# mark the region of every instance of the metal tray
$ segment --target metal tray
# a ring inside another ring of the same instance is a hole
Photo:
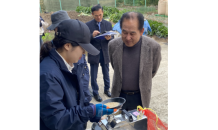
[[[120,104],[118,106],[110,108],[112,109],[116,109],[114,108],[119,109],[120,109],[126,101],[124,98],[120,97],[115,97],[117,98],[112,98],[102,101],[101,104],[105,104],[111,102],[117,102]]]

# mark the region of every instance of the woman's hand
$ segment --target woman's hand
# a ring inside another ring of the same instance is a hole
[[[117,109],[108,109],[110,108],[105,105],[101,104],[95,104],[97,105],[93,105],[93,110],[94,108],[93,112],[94,110],[93,114],[94,112],[93,116],[94,115],[92,119],[89,120],[92,122],[99,122],[102,116],[104,115],[108,115],[112,114],[112,113],[117,111]]]

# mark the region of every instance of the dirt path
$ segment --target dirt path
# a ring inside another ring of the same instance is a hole
[[[165,122],[168,123],[168,43],[168,39],[160,39],[155,36],[153,37],[151,37],[155,40],[161,45],[161,49],[162,59],[159,69],[155,77],[153,78],[151,100],[150,104],[150,108],[154,110],[160,119]],[[108,98],[104,93],[103,95],[104,88],[104,84],[103,77],[100,65],[99,64],[97,83],[98,81],[99,89],[99,93],[103,100],[109,99]],[[114,72],[110,64],[109,70],[110,80],[110,85],[112,85],[113,74]],[[95,104],[100,103],[93,98],[91,102],[91,103]],[[91,122],[88,122],[87,129],[90,129],[92,124]]]

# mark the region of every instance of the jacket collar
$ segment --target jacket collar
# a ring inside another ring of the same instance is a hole
[[[95,25],[98,25],[98,22],[94,19],[93,18],[93,22],[97,24]],[[102,18],[101,24],[103,24],[105,20],[103,19]]]
[[[71,67],[61,55],[62,54],[59,54],[57,50],[55,50],[57,54],[61,57],[65,64],[68,70],[72,73],[72,68],[73,70],[74,66],[72,63],[73,67]]]
[[[68,69],[67,68],[67,67],[64,62],[62,58],[59,56],[55,50],[55,48],[54,48],[50,51],[49,55],[56,63],[58,67],[62,70],[66,71],[70,73]]]
[[[147,36],[142,36],[141,52],[140,55],[140,76],[139,74],[140,78],[144,68],[144,64],[148,63],[149,59],[149,54],[150,56],[149,52],[150,48],[148,45],[148,41],[144,38]],[[116,51],[114,52],[112,57],[115,57],[117,62],[118,62],[118,66],[120,74],[121,80],[122,83],[122,66],[123,50],[123,44],[124,44],[122,40],[122,38],[120,38],[116,47]]]

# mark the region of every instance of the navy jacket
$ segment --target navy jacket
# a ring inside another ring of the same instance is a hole
[[[85,97],[86,104],[87,103],[89,103],[92,99],[92,98],[90,94],[89,87],[88,89],[89,85],[89,70],[86,59],[85,58],[85,54],[83,54],[82,58],[76,63],[74,63],[74,67],[72,71],[73,73],[77,75],[77,78],[79,82],[79,84],[83,89]]]
[[[94,30],[98,30],[99,31],[99,28],[96,21],[95,20],[95,19],[92,20],[86,23],[90,30],[91,35],[91,39],[90,43],[99,50],[102,49],[103,54],[104,58],[104,63],[107,64],[111,61],[109,59],[108,46],[108,42],[111,40],[105,40],[107,39],[102,40],[98,39],[94,39],[92,36],[92,32],[93,34]],[[102,21],[100,25],[101,26],[101,30],[100,32],[103,33],[105,31],[111,31],[112,29],[112,24],[109,22],[103,19],[102,20]],[[98,64],[100,59],[100,54],[99,54],[95,56],[88,54],[88,62],[91,64]]]
[[[85,101],[83,88],[79,85],[76,74],[70,73],[61,57],[57,53],[53,48],[47,57],[42,60],[40,64],[40,130],[84,130],[84,124],[88,122],[89,118],[93,116],[93,112],[92,108],[90,104],[86,104]]]
[[[92,98],[90,94],[89,87],[88,89],[89,85],[89,70],[86,59],[85,58],[85,54],[83,54],[82,58],[76,63],[74,63],[74,66],[73,71],[77,76],[79,83],[79,84],[83,89],[85,97],[85,100],[88,104],[92,99]]]

